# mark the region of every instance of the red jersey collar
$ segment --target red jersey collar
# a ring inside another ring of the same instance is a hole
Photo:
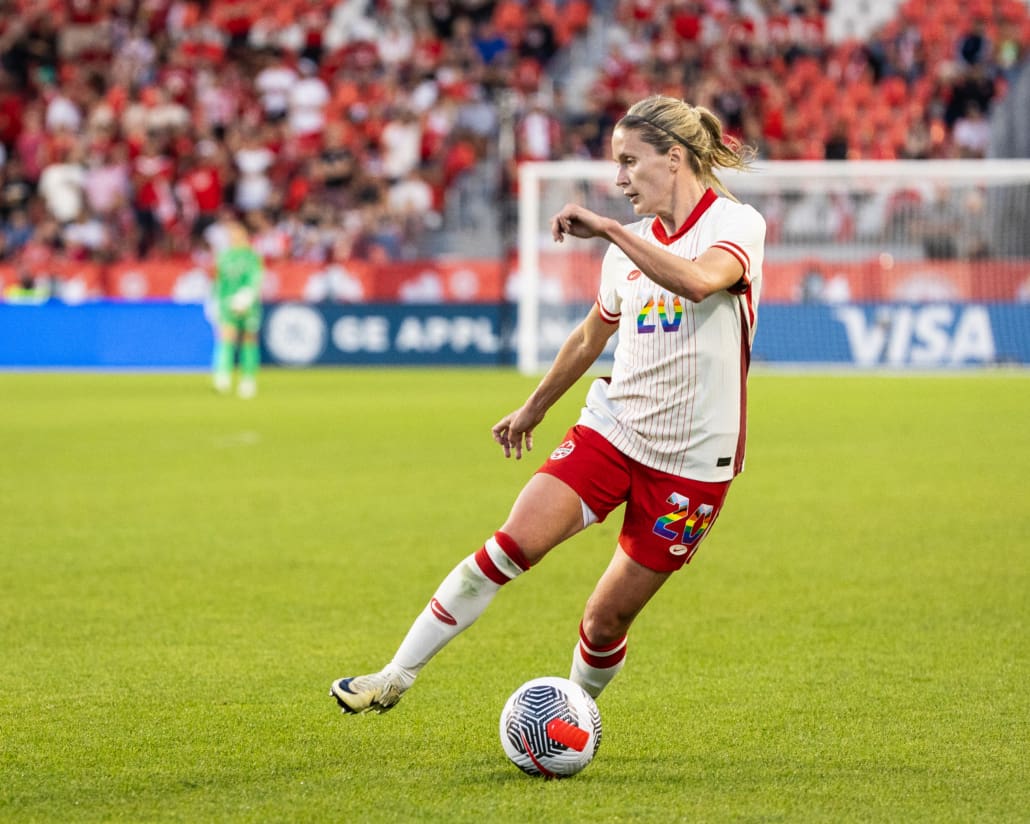
[[[664,245],[668,245],[685,235],[695,224],[717,198],[716,192],[710,186],[703,194],[700,200],[682,225],[672,236],[668,235],[661,220],[656,217],[653,222],[652,227],[655,238]]]

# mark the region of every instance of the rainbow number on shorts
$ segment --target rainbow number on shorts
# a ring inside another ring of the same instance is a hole
[[[649,334],[655,332],[656,324],[648,322],[652,310],[657,307],[657,318],[665,332],[674,332],[678,331],[682,322],[684,311],[684,306],[679,296],[673,296],[670,301],[665,297],[658,298],[657,303],[654,298],[650,298],[639,313],[637,319],[637,330],[639,334]]]
[[[714,507],[706,504],[699,505],[691,514],[689,498],[673,492],[666,502],[677,506],[676,510],[657,519],[653,528],[654,534],[669,540],[679,539],[682,530],[682,543],[690,547],[698,542],[710,526],[714,518]]]

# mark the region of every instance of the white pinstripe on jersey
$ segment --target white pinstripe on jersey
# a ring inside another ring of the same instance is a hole
[[[594,382],[579,422],[599,432],[625,454],[656,470],[704,481],[728,481],[742,469],[746,422],[746,375],[755,328],[761,284],[765,221],[754,208],[717,196],[711,189],[677,233],[669,238],[658,220],[649,217],[626,228],[686,259],[695,259],[713,245],[737,257],[744,271],[740,284],[695,303],[664,289],[642,274],[622,250],[613,244],[605,255],[597,304],[603,319],[620,325],[611,380]]]

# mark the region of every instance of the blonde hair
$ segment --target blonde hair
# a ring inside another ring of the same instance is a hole
[[[725,134],[717,116],[703,106],[693,106],[680,99],[655,94],[634,104],[616,124],[616,128],[639,130],[643,140],[662,154],[666,154],[676,143],[686,148],[690,166],[701,182],[735,201],[736,199],[715,175],[716,168],[747,169],[755,155],[754,149]]]

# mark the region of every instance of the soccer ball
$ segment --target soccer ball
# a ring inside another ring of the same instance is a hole
[[[551,778],[569,777],[581,771],[591,762],[599,746],[602,733],[600,713],[594,700],[582,687],[564,678],[542,677],[527,681],[509,697],[501,713],[499,729],[501,742],[507,756],[513,763],[529,775]]]

